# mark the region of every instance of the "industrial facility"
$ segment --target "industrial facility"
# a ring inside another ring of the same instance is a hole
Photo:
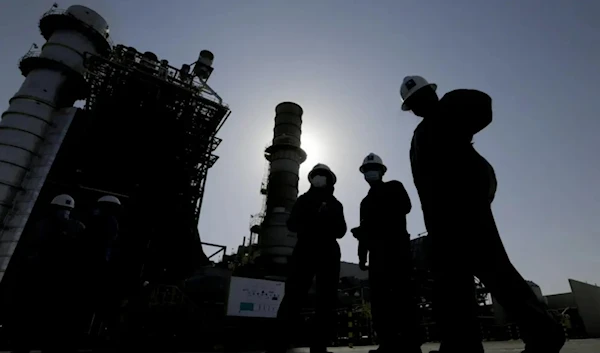
[[[87,213],[101,196],[110,195],[120,198],[124,211],[119,230],[122,250],[127,259],[119,269],[127,288],[123,293],[123,306],[114,312],[118,324],[110,327],[91,316],[86,335],[88,345],[119,339],[178,349],[257,349],[262,348],[284,292],[286,268],[297,238],[285,224],[298,195],[299,169],[307,157],[301,143],[303,109],[297,103],[283,102],[274,107],[274,137],[265,152],[268,168],[259,190],[265,199],[259,212],[251,218],[249,235],[234,254],[226,254],[224,245],[202,243],[198,227],[207,174],[219,158],[214,154],[221,141],[217,135],[232,111],[208,84],[216,57],[209,50],[202,50],[193,62],[176,67],[149,51],[141,52],[130,46],[112,44],[106,19],[91,9],[76,4],[63,11],[55,7],[43,15],[38,25],[46,43],[38,51],[36,46],[20,60],[19,67],[25,79],[0,121],[0,263],[1,325],[11,325],[8,313],[24,282],[22,264],[36,235],[34,224],[43,217],[51,200],[58,194],[69,194],[77,201],[73,217],[86,224]],[[367,273],[354,264],[342,262],[338,306],[338,337],[331,345],[375,344],[378,340],[371,327]],[[535,283],[530,283],[541,301],[545,299],[558,318],[570,317],[569,333],[573,337],[600,336],[600,299],[591,302],[590,295],[600,298],[600,288],[572,281],[573,294],[544,297]],[[435,341],[438,336],[432,310],[432,281],[427,258],[427,235],[412,239],[414,278],[418,291],[423,341]],[[518,327],[506,316],[481,283],[475,279],[483,337],[489,340],[519,339]],[[313,317],[314,299],[312,295],[303,310],[306,324]],[[10,344],[10,337],[1,336],[0,348]],[[215,254],[204,254],[204,247],[216,247]],[[85,101],[83,109],[74,107],[75,101]],[[216,254],[223,254],[223,261],[213,261]],[[300,333],[296,345],[305,344]]]

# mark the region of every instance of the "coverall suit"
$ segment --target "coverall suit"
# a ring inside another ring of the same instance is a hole
[[[360,207],[360,226],[355,234],[359,242],[359,258],[361,263],[365,263],[369,255],[369,280],[371,299],[371,308],[374,326],[380,345],[379,351],[397,350],[399,348],[408,348],[407,352],[420,352],[421,339],[419,334],[414,285],[412,278],[413,267],[410,246],[410,237],[406,229],[406,216],[411,210],[411,201],[402,183],[395,180],[375,184],[370,189],[368,194],[362,201]]]
[[[430,116],[426,116],[416,129],[412,141],[410,156],[413,176],[421,201],[426,227],[431,239],[432,268],[435,278],[434,305],[442,335],[441,342],[441,352],[483,352],[477,316],[473,276],[478,277],[510,315],[514,317],[522,330],[527,352],[557,353],[564,342],[564,337],[559,326],[547,312],[544,304],[539,301],[529,286],[511,263],[502,243],[490,206],[496,190],[496,179],[492,166],[473,148],[472,137],[492,122],[491,98],[481,91],[461,89],[447,93],[437,104]]]
[[[333,195],[334,187],[319,188],[311,187],[308,192],[298,198],[291,212],[287,224],[289,231],[297,233],[297,242],[290,260],[288,277],[286,281],[284,297],[278,312],[278,321],[274,351],[278,352],[285,351],[291,339],[290,333],[294,332],[294,325],[299,318],[300,311],[307,298],[310,289],[316,275],[316,312],[314,330],[312,337],[311,352],[316,353],[324,353],[330,341],[336,323],[335,308],[337,301],[341,254],[337,239],[341,239],[347,231],[342,205]]]

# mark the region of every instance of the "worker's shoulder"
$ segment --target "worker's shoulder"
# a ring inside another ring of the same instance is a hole
[[[486,104],[491,104],[492,99],[490,95],[482,91],[473,89],[457,89],[446,93],[442,98],[440,102],[450,104],[465,103]]]
[[[331,199],[334,203],[340,207],[343,207],[342,203],[334,196],[336,195],[331,195]]]
[[[389,190],[390,191],[401,191],[405,189],[403,183],[397,180],[391,180],[386,182],[385,181],[385,185]]]
[[[300,201],[305,199],[307,196],[307,192],[306,192],[302,194],[297,197],[296,202],[300,202]]]

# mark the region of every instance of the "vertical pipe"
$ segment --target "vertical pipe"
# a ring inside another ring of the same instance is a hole
[[[108,38],[108,25],[102,17],[92,10],[82,6],[71,6],[65,12],[55,11],[45,14],[40,21],[40,30],[46,41],[39,56],[29,52],[20,62],[20,68],[26,80],[10,100],[8,109],[2,114],[0,125],[0,220],[2,224],[0,231],[0,281],[3,276],[21,235],[23,225],[27,220],[40,190],[27,190],[27,179],[38,178],[45,178],[46,175],[39,175],[38,168],[32,168],[44,153],[39,148],[44,144],[48,145],[48,134],[56,125],[54,118],[61,113],[61,109],[71,107],[76,100],[85,98],[86,87],[84,75],[84,53],[105,55],[110,49]],[[28,193],[36,197],[15,202],[17,195]],[[36,183],[41,190],[43,183]],[[10,226],[19,223],[19,227]],[[67,129],[69,124],[63,124]]]

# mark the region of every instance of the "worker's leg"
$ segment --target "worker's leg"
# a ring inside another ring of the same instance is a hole
[[[268,350],[273,353],[285,351],[289,344],[297,323],[299,314],[302,306],[306,299],[315,275],[314,260],[305,247],[299,242],[290,261],[288,276],[285,285],[285,293],[279,308],[277,316],[277,322],[273,332],[272,341],[268,343]]]
[[[371,251],[369,255],[369,288],[372,320],[374,330],[377,336],[377,340],[380,346],[381,347],[385,346],[387,342],[392,341],[397,337],[390,337],[390,331],[393,332],[394,330],[390,328],[390,319],[394,321],[392,315],[388,315],[387,298],[390,296],[385,294],[385,291],[390,288],[386,288],[386,280],[391,282],[393,280],[385,277],[387,274],[382,267],[377,262],[377,254]]]
[[[337,306],[341,255],[338,242],[334,241],[331,243],[323,246],[318,256],[319,260],[316,275],[316,288],[317,292],[313,341],[311,345],[311,353],[321,353],[325,352],[332,339],[337,327],[337,318],[335,310]]]
[[[371,244],[369,256],[369,283],[371,302],[371,311],[374,329],[377,335],[377,340],[379,344],[379,351],[386,351],[392,349],[397,350],[400,343],[400,324],[399,320],[403,320],[401,312],[397,309],[402,302],[400,298],[393,298],[397,294],[393,287],[400,286],[405,287],[406,283],[402,283],[403,279],[398,278],[399,260],[400,254],[394,253],[398,250],[391,244]],[[394,251],[387,251],[387,246]]]
[[[477,225],[481,230],[480,236],[475,239],[474,247],[480,249],[477,259],[476,274],[492,294],[511,316],[515,318],[521,329],[528,351],[537,352],[557,353],[564,343],[564,335],[561,326],[555,322],[545,306],[536,296],[530,287],[511,263],[500,238],[490,207],[481,209],[481,213],[475,218],[479,221]]]
[[[472,250],[466,248],[470,245],[463,241],[463,234],[452,230],[458,228],[450,226],[443,234],[431,232],[431,258],[432,272],[434,276],[433,299],[433,308],[440,336],[441,347],[440,352],[445,353],[463,352],[478,353],[483,352],[483,347],[481,341],[479,326],[477,319],[474,279],[468,258]]]
[[[399,320],[400,334],[402,338],[402,348],[408,353],[421,352],[422,337],[420,327],[420,318],[418,315],[416,295],[416,284],[413,278],[413,265],[409,235],[405,234],[398,238],[398,244],[393,246],[396,250],[395,255],[391,254],[385,258],[389,264],[387,272],[391,278],[397,278],[397,282],[388,280],[391,286],[391,297],[387,299],[390,306],[395,308],[393,312]],[[402,303],[401,305],[393,306],[397,303]]]

